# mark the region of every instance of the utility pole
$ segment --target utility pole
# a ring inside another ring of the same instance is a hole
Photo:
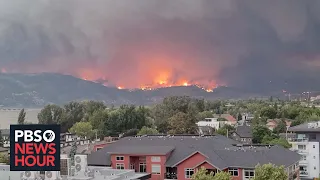
[[[227,129],[227,135],[226,135],[228,139],[228,127]]]
[[[291,93],[288,93],[288,100],[291,101]]]

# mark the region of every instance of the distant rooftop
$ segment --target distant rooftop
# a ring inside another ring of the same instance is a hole
[[[239,137],[244,138],[250,138],[254,137],[252,135],[252,128],[249,124],[248,126],[247,123],[242,124],[244,125],[240,125],[236,127],[235,133],[238,134]]]
[[[319,132],[320,134],[320,121],[315,121],[313,122],[309,122],[295,126],[289,128],[288,131],[297,132]]]

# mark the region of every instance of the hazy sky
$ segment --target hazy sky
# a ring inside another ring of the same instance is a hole
[[[31,1],[21,0],[0,0],[0,66],[10,72],[59,72],[81,76],[85,76],[90,79],[105,78],[112,84],[134,87],[146,84],[150,84],[165,80],[173,81],[186,80],[204,83],[216,82],[230,86],[238,86],[263,89],[271,86],[281,89],[292,87],[300,87],[311,88],[320,75],[320,12],[320,0],[303,1],[299,0],[267,0],[263,1],[249,0],[119,0],[36,0]]]

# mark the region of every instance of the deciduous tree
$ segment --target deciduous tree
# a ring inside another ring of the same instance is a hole
[[[251,180],[287,180],[288,178],[288,176],[286,172],[284,167],[282,166],[276,166],[272,164],[265,164],[263,165],[257,165],[255,169],[255,177]]]
[[[38,115],[38,120],[40,124],[57,124],[61,122],[63,120],[64,116],[64,112],[63,108],[60,107],[56,105],[47,105],[42,109]]]
[[[76,134],[78,136],[83,138],[88,137],[86,138],[92,137],[93,133],[92,124],[91,126],[90,122],[79,122],[75,123],[70,129],[69,132],[72,133]]]
[[[159,133],[156,129],[152,128],[150,128],[145,126],[143,127],[142,127],[140,131],[139,130],[138,135],[152,135],[159,134]]]
[[[285,133],[287,128],[286,125],[286,124],[285,120],[281,119],[278,123],[278,125],[274,128],[273,132],[277,134],[281,133]]]
[[[213,118],[214,117],[213,112],[209,111],[202,111],[204,112],[199,112],[196,116],[197,121],[200,121],[205,119],[206,118]]]
[[[169,123],[170,130],[169,133],[172,134],[195,134],[197,130],[197,126],[194,121],[190,115],[182,112],[178,112],[178,113],[170,118],[169,119],[168,123]]]
[[[222,171],[215,174],[215,175],[211,172],[212,173],[208,173],[208,171],[203,167],[202,167],[192,176],[192,180],[231,180],[231,175],[227,172]]]
[[[99,136],[103,136],[104,134],[104,125],[105,121],[109,120],[108,119],[108,115],[109,115],[107,110],[101,109],[100,110],[94,111],[94,113],[90,116],[89,117],[89,121],[92,126],[93,129],[97,131],[98,135]]]
[[[252,131],[253,139],[252,141],[255,143],[261,143],[263,138],[266,136],[271,136],[271,131],[265,126],[259,125],[252,128],[254,129]]]
[[[271,107],[267,106],[269,107],[264,107],[261,111],[261,117],[266,117],[270,119],[272,119],[276,118],[277,114],[277,112],[275,108],[273,107]]]

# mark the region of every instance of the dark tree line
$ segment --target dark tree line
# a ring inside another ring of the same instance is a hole
[[[267,119],[272,119],[276,118],[283,119],[291,119],[293,126],[305,122],[319,119],[320,115],[320,110],[314,107],[307,107],[298,102],[288,102],[276,100],[256,100],[224,101],[220,100],[212,101],[207,101],[203,99],[197,99],[186,96],[165,97],[162,102],[151,106],[120,105],[120,107],[108,106],[101,102],[95,101],[75,102],[71,102],[63,106],[53,105],[48,105],[44,107],[38,115],[39,123],[46,124],[61,124],[62,132],[68,132],[71,128],[75,132],[83,131],[87,132],[91,131],[99,136],[116,136],[120,134],[127,135],[135,135],[144,127],[140,133],[145,132],[153,132],[177,134],[193,134],[197,133],[197,127],[195,123],[206,118],[210,118],[222,114],[230,114],[238,120],[242,118],[242,113],[253,113],[255,118],[251,121],[255,127],[265,126]],[[285,131],[286,127],[282,120],[272,134],[277,134]],[[231,132],[232,128],[227,127],[221,130],[221,134],[227,133],[226,128]],[[21,118],[19,117],[19,123],[25,118],[25,112],[21,112]],[[263,138],[256,141],[261,143]],[[268,135],[265,139],[272,136]]]

